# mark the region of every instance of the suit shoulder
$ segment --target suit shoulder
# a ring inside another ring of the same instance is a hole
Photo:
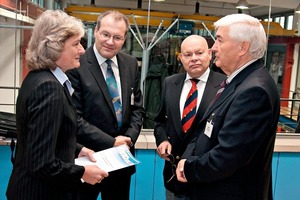
[[[52,73],[48,70],[41,70],[39,71],[33,71],[29,72],[29,73],[24,80],[21,88],[25,88],[27,93],[28,93],[35,88],[40,87],[50,88],[51,87],[55,88],[59,88],[62,86]]]
[[[212,69],[209,76],[209,78],[212,78],[216,80],[221,80],[222,81],[228,77],[225,75],[225,74],[213,71]]]
[[[215,86],[215,88],[220,86],[221,82],[227,78],[228,77],[224,74],[211,70],[208,78],[208,83],[211,84],[214,88]]]
[[[228,76],[226,74],[214,71],[215,70],[210,70],[210,74],[216,77],[226,78]]]
[[[137,61],[136,57],[133,56],[122,52],[119,52],[117,55],[118,62],[125,63],[127,63],[137,65]]]
[[[135,73],[138,69],[138,64],[137,59],[133,56],[126,54],[122,52],[121,52],[117,54],[118,65],[122,67],[120,68],[126,68],[124,69],[129,70],[133,73]]]
[[[92,46],[88,48],[84,54],[80,56],[80,61],[82,62],[86,62],[91,59],[92,55],[96,60],[96,56],[93,50]]]
[[[170,81],[169,80],[171,81],[172,80],[176,81],[174,80],[180,80],[184,78],[185,78],[186,74],[184,73],[180,73],[178,74],[174,74],[167,77],[166,76],[166,80]]]
[[[121,58],[132,59],[136,60],[136,57],[133,56],[123,52],[119,52],[117,55]]]
[[[54,75],[49,71],[51,70],[39,70],[37,71],[30,71],[24,80],[25,81],[35,82],[37,83],[44,82],[53,81],[57,82],[57,80]]]

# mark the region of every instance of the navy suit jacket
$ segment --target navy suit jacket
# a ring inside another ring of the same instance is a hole
[[[79,187],[82,183],[81,178],[84,172],[84,168],[74,164],[76,145],[76,133],[77,127],[76,114],[76,110],[72,102],[71,96],[65,91],[63,87],[51,72],[50,70],[42,70],[40,71],[31,71],[26,77],[19,92],[16,106],[17,140],[16,156],[11,177],[10,178],[6,195],[8,199],[37,200],[54,200],[63,200],[72,199],[72,195]]]
[[[113,106],[111,98],[103,75],[92,47],[90,47],[85,54],[81,56],[80,62],[81,64],[80,68],[69,70],[67,74],[75,91],[72,97],[77,108],[79,128],[77,139],[79,143],[95,151],[95,152],[112,147],[115,141],[114,137],[121,135],[130,137],[133,143],[135,143],[140,133],[144,114],[142,95],[139,86],[139,75],[137,62],[135,58],[129,55],[122,53],[117,54],[121,84],[122,100],[123,123],[120,131],[118,131],[116,115]],[[124,169],[124,171],[130,174],[135,173],[135,166]],[[134,155],[134,145],[131,149],[131,151]]]
[[[163,85],[161,102],[160,107],[158,114],[155,119],[155,126],[154,133],[156,140],[157,146],[161,144],[162,142],[167,140],[171,143],[172,147],[172,154],[176,160],[175,165],[180,160],[183,153],[187,145],[195,136],[195,131],[193,130],[197,124],[203,116],[208,106],[214,97],[218,89],[220,84],[226,77],[225,75],[210,70],[210,73],[205,88],[204,93],[195,118],[193,123],[190,129],[187,133],[183,133],[182,129],[180,111],[179,105],[182,88],[186,77],[186,73],[178,74],[165,78]],[[174,173],[173,174],[171,162],[167,161],[165,163],[163,175],[164,175],[164,182],[165,186],[168,190],[172,191],[177,194],[186,193],[186,184],[183,184],[177,181],[176,175],[171,182],[167,183]]]
[[[268,71],[263,65],[262,60],[258,60],[253,63],[241,71],[227,86],[217,101],[208,109],[199,124],[197,128],[199,132],[196,140],[189,145],[183,157],[187,159],[184,166],[184,172],[187,180],[192,186],[191,195],[191,199],[217,200],[222,199],[247,200],[265,200],[272,199],[272,189],[271,166],[272,156],[275,140],[280,107],[280,100],[277,87]],[[212,132],[204,131],[209,122],[213,125]]]

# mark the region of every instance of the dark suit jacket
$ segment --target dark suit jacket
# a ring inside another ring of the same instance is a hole
[[[182,130],[180,111],[179,105],[180,103],[180,97],[185,78],[186,78],[186,73],[178,74],[165,78],[163,86],[161,102],[160,108],[157,116],[155,119],[155,126],[154,133],[156,140],[157,146],[161,144],[162,142],[167,140],[171,143],[172,147],[172,154],[176,160],[176,164],[180,160],[183,153],[188,143],[195,137],[195,133],[193,130],[202,117],[206,110],[206,109],[214,97],[218,89],[220,84],[226,77],[225,75],[215,72],[211,70],[205,88],[202,100],[200,104],[194,121],[188,133],[184,134]],[[183,184],[177,181],[176,175],[171,182],[167,183],[174,173],[172,170],[172,166],[170,162],[166,160],[163,173],[164,177],[164,183],[166,188],[171,191],[177,194],[182,194],[186,192],[186,184]]]
[[[207,110],[204,116],[198,125],[199,135],[195,141],[189,145],[183,157],[187,158],[184,168],[184,172],[188,182],[192,184],[192,190],[191,195],[192,199],[216,200],[223,199],[246,200],[265,200],[272,199],[272,190],[271,167],[272,156],[276,133],[280,107],[280,102],[278,90],[268,71],[263,65],[262,60],[257,60],[243,70],[228,84],[218,100]],[[208,121],[214,125],[210,136],[203,131]]]
[[[139,78],[138,67],[136,59],[133,57],[123,53],[119,53],[117,57],[121,82],[122,101],[123,123],[120,131],[118,132],[117,121],[111,98],[103,75],[93,50],[91,46],[81,58],[80,62],[81,64],[80,68],[70,70],[67,73],[75,91],[72,97],[76,105],[78,114],[79,132],[77,136],[78,142],[85,146],[94,150],[95,152],[112,147],[115,141],[116,136],[122,135],[130,137],[133,143],[135,143],[139,135],[141,129],[144,113],[142,96],[139,87]],[[123,170],[131,174],[135,172],[135,167],[130,167]],[[134,155],[134,147],[132,147],[131,151]]]
[[[24,80],[18,96],[16,108],[17,140],[16,159],[13,167],[13,171],[8,184],[7,195],[8,199],[48,200],[66,200],[72,198],[72,193],[82,184],[80,180],[84,172],[84,168],[74,164],[75,151],[76,147],[76,130],[77,126],[76,119],[76,111],[72,104],[70,95],[65,92],[63,87],[49,70],[41,70],[43,71],[30,72]]]

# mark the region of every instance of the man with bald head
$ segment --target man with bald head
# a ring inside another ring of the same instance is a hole
[[[155,119],[155,127],[154,134],[156,139],[157,149],[157,153],[165,160],[165,164],[163,173],[164,179],[164,183],[166,190],[166,199],[170,200],[189,199],[186,195],[189,188],[188,184],[178,182],[175,174],[176,166],[186,148],[187,144],[195,137],[195,128],[197,123],[202,117],[217,91],[221,82],[226,78],[225,75],[212,71],[209,67],[212,55],[205,38],[197,35],[190,35],[181,43],[181,52],[179,57],[186,72],[165,78],[163,85],[162,95],[159,112]],[[186,107],[186,102],[192,103]],[[186,113],[186,110],[195,112]],[[191,101],[189,97],[193,98]]]

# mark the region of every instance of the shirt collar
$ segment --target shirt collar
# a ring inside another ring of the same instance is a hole
[[[96,56],[96,58],[100,66],[108,59],[101,56],[96,48],[96,47],[95,43],[93,46],[93,50]],[[116,67],[117,65],[118,67],[118,64],[116,56],[115,56],[111,58],[110,58]]]
[[[66,83],[67,87],[70,94],[71,95],[73,94],[74,90],[71,85],[71,83],[68,78],[66,74],[60,69],[62,68],[57,67],[53,70],[50,71],[53,73],[54,77],[55,76],[62,86],[63,86],[66,81]]]
[[[226,82],[227,82],[228,85],[238,73],[239,75],[239,73],[244,69],[251,64],[257,60],[259,59],[253,59],[251,60],[245,64],[241,67],[239,68],[235,71],[229,76],[228,77]]]
[[[55,70],[51,70],[51,71],[53,74],[61,84],[62,86],[65,82],[65,81],[69,80],[68,79],[67,75],[60,69],[62,68],[56,67]]]
[[[201,82],[205,82],[206,83],[208,79],[210,71],[210,70],[209,66],[206,71],[199,77],[195,78],[193,78],[187,73],[186,72],[186,77],[185,81],[192,79],[197,79],[201,81]]]

